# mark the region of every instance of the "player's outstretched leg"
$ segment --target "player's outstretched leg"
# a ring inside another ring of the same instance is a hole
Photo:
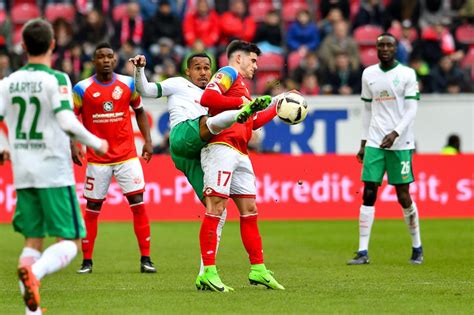
[[[272,100],[271,96],[267,95],[263,95],[265,96],[260,96],[256,98],[252,101],[246,104],[240,109],[240,113],[238,114],[236,118],[236,122],[241,123],[245,123],[248,119],[250,117],[257,112],[262,110],[268,107],[270,104]]]

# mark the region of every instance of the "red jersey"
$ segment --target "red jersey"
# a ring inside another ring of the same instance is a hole
[[[109,150],[104,156],[98,156],[91,148],[87,148],[87,158],[88,162],[100,164],[112,164],[122,162],[128,160],[137,156],[133,133],[130,110],[130,106],[134,109],[142,107],[141,96],[136,92],[134,81],[132,77],[122,75],[114,73],[112,81],[103,83],[98,81],[95,75],[79,82],[74,86],[73,90],[74,110],[77,115],[81,115],[82,121],[84,125],[90,132],[99,137],[107,140],[109,144]]]
[[[230,66],[222,67],[213,77],[203,93],[206,93],[206,90],[213,90],[227,97],[235,97],[239,98],[244,96],[251,100],[250,94],[244,82],[243,78],[236,69]],[[245,124],[236,123],[229,128],[224,130],[220,133],[212,138],[208,143],[223,143],[232,147],[244,154],[248,154],[248,143],[252,135],[253,125],[253,119],[249,118]],[[209,107],[209,113],[211,116],[232,108],[224,108],[220,107],[215,104],[204,104],[201,101],[201,105]],[[242,102],[240,104],[231,109],[238,109]]]

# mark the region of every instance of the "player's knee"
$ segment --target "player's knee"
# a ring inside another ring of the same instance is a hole
[[[87,206],[86,204],[87,209],[89,209],[95,211],[100,211],[102,206],[103,202],[99,202],[87,201]]]
[[[403,186],[401,187],[396,187],[396,192],[398,201],[400,205],[404,208],[408,208],[412,203],[411,197],[409,191],[408,186]]]
[[[363,204],[367,206],[372,206],[375,204],[377,196],[377,191],[374,189],[370,187],[366,187],[364,190],[363,197]]]
[[[141,193],[137,194],[127,196],[127,199],[130,205],[135,205],[143,202],[143,194]]]

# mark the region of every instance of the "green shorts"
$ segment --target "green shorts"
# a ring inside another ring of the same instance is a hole
[[[207,143],[200,138],[199,125],[200,117],[193,120],[189,120],[182,122],[174,127],[171,131],[170,136],[170,153],[176,168],[184,173],[201,201],[203,198],[203,178],[204,174],[202,170],[200,159],[200,154],[201,150]]]
[[[64,186],[66,187],[44,188],[29,188],[17,190],[17,203],[13,221],[14,230],[30,238],[41,238],[47,236],[58,237],[68,239],[78,239],[86,236],[86,232],[74,186]]]
[[[412,168],[412,158],[413,150],[387,150],[371,147],[366,147],[363,162],[362,182],[373,182],[381,184],[383,180],[383,176],[387,171],[388,183],[392,185],[413,183],[414,179]]]

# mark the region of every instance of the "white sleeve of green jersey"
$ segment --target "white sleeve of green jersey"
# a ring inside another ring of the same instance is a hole
[[[372,102],[372,94],[369,87],[368,83],[368,79],[366,74],[366,70],[365,70],[362,75],[362,82],[361,99],[365,102]]]
[[[172,77],[174,78],[169,78],[165,80],[158,83],[156,83],[158,87],[159,93],[161,93],[160,96],[169,96],[173,94],[175,94],[182,88],[184,83],[182,79],[179,77]]]
[[[405,99],[410,99],[419,100],[420,96],[418,84],[415,71],[413,70],[409,72],[409,74],[408,79],[405,88]]]
[[[157,98],[161,97],[157,84],[148,82],[148,81],[145,74],[144,67],[135,67],[134,70],[134,74],[135,86],[137,91],[142,97]]]
[[[56,71],[55,76],[57,80],[53,85],[52,83],[52,88],[50,97],[53,111],[56,113],[63,110],[73,110],[72,87],[69,77],[65,73],[57,72]]]

